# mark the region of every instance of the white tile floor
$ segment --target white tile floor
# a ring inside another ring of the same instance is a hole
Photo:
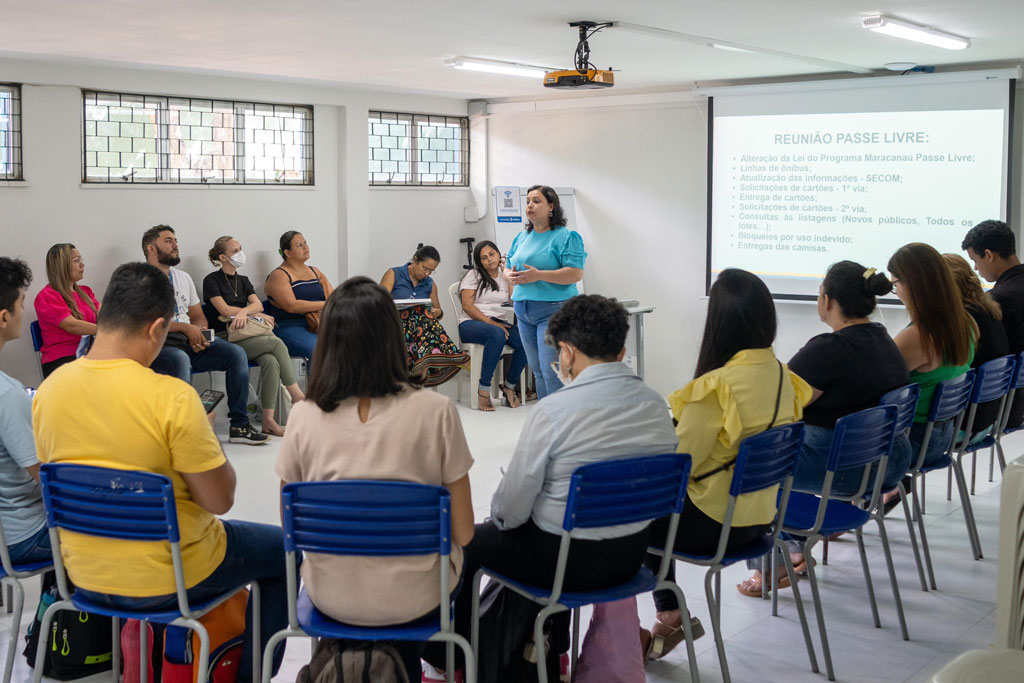
[[[986,558],[973,562],[955,490],[952,503],[945,500],[945,477],[942,472],[929,478],[926,520],[939,591],[925,593],[920,590],[906,527],[896,512],[887,523],[911,640],[902,642],[877,533],[865,533],[868,556],[879,604],[882,629],[874,629],[854,540],[844,540],[831,544],[829,565],[817,566],[837,680],[866,683],[901,682],[926,683],[934,672],[964,650],[989,647],[994,639],[994,622],[999,494],[998,467],[995,484],[987,482],[987,460],[979,470],[977,493],[973,501]],[[779,617],[771,617],[769,603],[742,596],[732,587],[748,574],[741,565],[723,572],[722,628],[733,681],[742,682],[779,681],[825,681],[824,674],[811,674],[791,591],[781,592]],[[495,413],[485,414],[460,407],[460,413],[476,463],[470,475],[478,521],[487,516],[490,496],[501,476],[499,468],[508,461],[529,407],[515,410],[499,407]],[[279,439],[260,448],[227,444],[226,451],[239,476],[236,503],[228,517],[278,524],[277,483],[273,470]],[[678,578],[693,613],[707,624],[709,635],[695,643],[702,681],[721,681],[704,598],[702,569],[683,565]],[[651,663],[646,680],[660,682],[690,680],[683,646],[663,660]],[[275,681],[290,683],[309,656],[308,643],[293,639],[288,647],[284,666]],[[24,623],[29,622],[38,599],[38,587],[33,585],[27,591]],[[650,596],[640,596],[641,623],[651,624],[654,611]],[[814,643],[819,647],[807,581],[800,583],[808,610]],[[32,673],[19,655],[12,681],[30,681]],[[11,618],[0,616],[0,657],[5,653]],[[1024,436],[1007,440],[1007,455],[1011,460],[1024,450]],[[83,681],[110,681],[108,676],[99,675]],[[226,433],[226,424],[218,423],[219,433]]]

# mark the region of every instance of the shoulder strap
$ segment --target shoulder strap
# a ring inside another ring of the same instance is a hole
[[[279,267],[274,270],[280,270],[285,273],[288,279],[290,285],[293,281],[291,275],[283,267]]]
[[[768,431],[773,427],[778,416],[781,398],[781,391],[783,380],[783,364],[777,360],[779,368],[779,378],[774,413],[771,421],[764,431]],[[698,482],[708,478],[714,475],[732,468],[738,458],[734,457],[729,461],[697,477],[693,477],[693,482]]]

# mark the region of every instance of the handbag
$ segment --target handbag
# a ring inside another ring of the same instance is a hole
[[[783,366],[781,362],[777,360],[779,368],[779,380],[777,393],[773,417],[770,423],[763,431],[771,430],[778,417],[783,379]],[[699,482],[721,472],[733,467],[736,461],[736,456],[729,461],[699,476],[692,478],[693,482]]]
[[[586,633],[573,679],[577,683],[642,683],[646,680],[639,636],[640,625],[637,610],[636,596],[609,603],[594,604],[592,619]]]
[[[234,342],[258,336],[267,336],[272,334],[274,325],[262,317],[256,316],[249,316],[246,320],[246,324],[240,329],[236,329],[229,324],[227,325],[228,342]],[[218,320],[225,323],[231,323],[233,317],[219,316]]]

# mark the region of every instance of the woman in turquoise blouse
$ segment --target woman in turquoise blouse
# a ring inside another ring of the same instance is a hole
[[[586,253],[580,234],[565,227],[566,222],[557,194],[551,187],[536,185],[528,189],[526,204],[526,231],[517,235],[508,252],[506,276],[514,286],[512,298],[518,326],[529,364],[536,381],[538,398],[542,398],[561,387],[557,374],[551,366],[555,358],[556,350],[544,342],[549,317],[557,311],[566,300],[578,294],[576,283],[582,279]]]

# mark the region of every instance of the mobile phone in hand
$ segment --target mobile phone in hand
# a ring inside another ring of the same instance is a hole
[[[215,334],[212,329],[202,329],[201,332],[205,340],[209,343],[213,343]]]

